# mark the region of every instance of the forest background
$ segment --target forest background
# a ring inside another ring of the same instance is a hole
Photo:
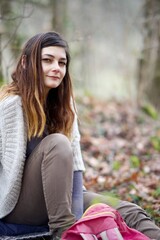
[[[69,43],[72,59],[71,70],[75,95],[79,114],[82,152],[86,167],[84,175],[84,183],[87,188],[116,196],[122,199],[134,202],[142,206],[154,219],[160,226],[160,123],[159,119],[160,105],[160,0],[154,0],[0,0],[0,85],[11,80],[10,75],[23,44],[27,39],[36,33],[55,30],[63,34]]]

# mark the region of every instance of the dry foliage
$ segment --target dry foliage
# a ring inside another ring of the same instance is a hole
[[[118,103],[114,101],[110,102],[104,101],[104,102],[88,97],[81,99],[77,99],[77,105],[80,121],[81,143],[82,152],[87,171],[84,174],[84,184],[86,188],[98,192],[105,192],[117,196],[121,199],[131,201],[143,207],[154,219],[159,226],[160,224],[160,123],[159,118],[154,119],[141,109],[136,109],[129,103]]]

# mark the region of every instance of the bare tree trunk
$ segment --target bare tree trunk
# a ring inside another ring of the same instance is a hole
[[[143,100],[143,99],[149,101],[148,100],[155,106],[160,108],[160,102],[159,104],[160,96],[160,88],[157,84],[159,83],[160,79],[160,74],[159,70],[160,64],[160,25],[160,1],[158,0],[146,0],[145,7],[144,5],[145,27],[144,48],[143,52],[142,53],[142,60],[141,58],[139,62],[139,66],[138,99],[138,103],[141,104]]]
[[[8,62],[4,64],[2,64],[3,59],[4,50],[8,49],[10,51],[11,55],[9,55],[11,61],[12,57],[15,59],[19,53],[20,48],[22,41],[22,37],[18,33],[19,26],[20,26],[24,18],[30,17],[31,13],[32,15],[32,10],[26,17],[25,14],[26,5],[31,4],[33,5],[35,3],[31,0],[24,0],[21,4],[18,0],[13,2],[15,3],[13,4],[17,4],[18,8],[20,5],[20,10],[21,10],[18,14],[13,12],[12,5],[13,1],[11,0],[0,0],[0,84],[4,82],[4,78],[8,78],[8,69],[13,65]],[[2,66],[2,65],[3,65],[3,69]]]
[[[2,54],[1,50],[2,46],[2,34],[0,31],[0,86],[3,81],[3,76],[2,63]]]
[[[63,33],[64,35],[65,31],[65,26],[67,22],[67,14],[66,16],[67,8],[67,0],[50,0],[50,5],[53,11],[52,25],[55,31],[60,32],[58,33]]]
[[[2,52],[3,52],[2,40],[4,33],[4,26],[3,21],[5,17],[5,15],[9,12],[10,8],[10,1],[1,0],[0,3],[0,85],[3,81],[3,73],[2,64],[3,56]]]

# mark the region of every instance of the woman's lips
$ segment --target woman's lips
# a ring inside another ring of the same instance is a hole
[[[57,76],[46,76],[54,80],[58,80],[61,79]]]

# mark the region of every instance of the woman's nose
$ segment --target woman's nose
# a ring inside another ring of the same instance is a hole
[[[58,61],[54,61],[54,63],[52,65],[52,71],[59,71],[60,69],[60,67]]]

